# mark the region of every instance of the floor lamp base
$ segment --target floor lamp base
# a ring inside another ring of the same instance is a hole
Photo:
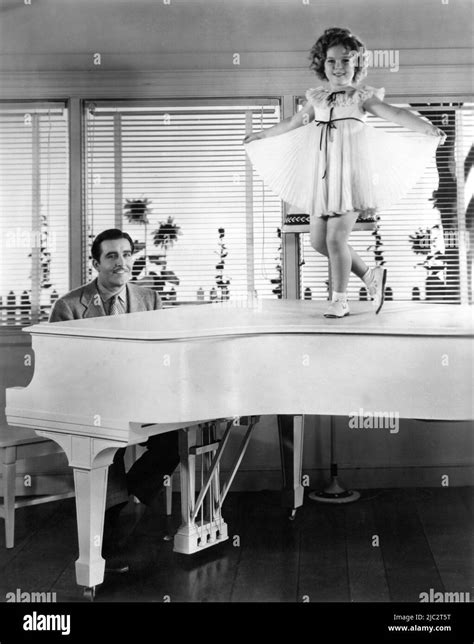
[[[341,487],[336,476],[333,476],[329,485],[321,492],[312,492],[308,495],[310,499],[319,502],[339,504],[344,503],[348,503],[356,501],[360,498],[360,493],[356,491],[347,490]]]

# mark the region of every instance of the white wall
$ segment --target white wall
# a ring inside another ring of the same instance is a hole
[[[90,51],[124,55],[124,61],[129,54],[150,55],[237,51],[281,52],[306,51],[325,27],[346,26],[361,37],[373,49],[428,49],[472,47],[472,3],[468,0],[359,0],[306,0],[272,0],[171,0],[168,6],[165,0],[31,0],[31,7],[17,0],[0,0],[1,27],[1,54],[24,55],[32,60],[39,55],[56,55],[56,69],[64,68],[67,57]],[[37,67],[41,69],[41,61],[37,59]]]
[[[270,94],[275,95],[300,94],[316,80],[308,68],[308,51],[325,27],[347,26],[364,40],[370,50],[397,50],[400,56],[400,70],[395,74],[386,69],[374,69],[368,79],[373,85],[386,85],[387,95],[420,94],[464,95],[472,92],[472,4],[470,0],[171,0],[118,0],[31,0],[31,6],[18,0],[0,0],[0,97],[108,96],[160,96],[224,96]],[[101,66],[94,65],[94,53],[101,53]],[[240,65],[235,65],[234,53],[240,54]]]

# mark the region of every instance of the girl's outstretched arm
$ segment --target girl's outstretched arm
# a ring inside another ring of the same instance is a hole
[[[247,144],[254,140],[276,136],[305,125],[314,120],[314,109],[311,103],[308,101],[302,109],[290,118],[284,120],[274,126],[246,136],[243,143]]]
[[[375,116],[396,123],[409,129],[418,132],[428,135],[442,137],[441,144],[443,144],[446,138],[446,134],[441,130],[429,122],[422,119],[406,109],[396,107],[382,101],[374,95],[366,100],[363,104],[364,109]]]

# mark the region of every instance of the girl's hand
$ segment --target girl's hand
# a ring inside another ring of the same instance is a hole
[[[243,143],[243,144],[247,144],[255,140],[257,140],[263,138],[263,132],[257,132],[248,135],[244,138]]]
[[[447,136],[445,132],[442,130],[438,128],[433,125],[432,124],[427,133],[427,134],[438,137],[441,137],[440,145],[443,145],[446,140]]]

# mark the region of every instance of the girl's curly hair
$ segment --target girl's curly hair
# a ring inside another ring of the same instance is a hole
[[[342,45],[351,52],[355,52],[357,55],[354,70],[354,82],[357,83],[367,75],[368,60],[368,56],[365,45],[359,38],[351,33],[349,29],[334,27],[326,30],[323,34],[316,42],[312,48],[309,57],[311,61],[310,67],[321,80],[328,80],[324,70],[324,66],[328,49],[333,46]]]

